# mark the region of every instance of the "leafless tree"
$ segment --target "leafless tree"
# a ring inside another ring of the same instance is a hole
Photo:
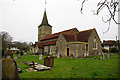
[[[120,24],[119,22],[115,20],[116,13],[120,11],[120,8],[118,8],[119,2],[120,0],[100,0],[97,5],[98,8],[97,9],[94,13],[96,15],[97,15],[106,7],[108,11],[109,12],[107,16],[108,16],[108,19],[105,21],[102,17],[103,22],[107,23],[108,21],[110,25],[111,20],[113,20],[116,24]],[[82,13],[83,9],[84,3],[88,0],[83,0],[82,3],[80,11],[82,14],[83,12]]]
[[[8,32],[2,31],[4,32],[0,32],[0,38],[2,39],[0,39],[2,42],[2,49],[5,50],[7,48],[11,47],[11,44],[12,38]]]

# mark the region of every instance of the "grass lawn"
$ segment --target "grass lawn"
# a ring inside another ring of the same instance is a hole
[[[18,63],[21,61],[33,61],[37,62],[41,64],[44,64],[44,58],[43,60],[39,60],[39,56],[35,55],[36,56],[28,55],[24,55],[22,56],[21,57],[21,58],[16,60],[18,67],[22,69],[22,73],[19,73],[19,77],[22,78],[118,78],[118,55],[114,55],[109,58],[111,59],[78,59],[62,58],[54,58],[54,67],[49,70],[44,71],[30,72],[26,72],[28,71],[24,70],[30,66],[28,66],[22,63]],[[45,59],[45,56],[44,57]]]

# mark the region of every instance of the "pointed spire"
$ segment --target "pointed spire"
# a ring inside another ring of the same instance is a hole
[[[53,26],[49,25],[46,12],[46,9],[45,9],[42,21],[40,25],[37,27],[40,27],[44,25],[46,25],[51,27]]]

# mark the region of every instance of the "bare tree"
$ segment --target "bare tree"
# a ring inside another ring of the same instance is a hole
[[[0,39],[2,42],[2,49],[5,50],[7,48],[11,47],[11,44],[12,38],[9,34],[8,32],[2,31],[4,32],[0,32],[0,38],[2,39]]]
[[[30,45],[26,42],[14,41],[15,42],[11,42],[13,43],[13,47],[16,47],[21,50],[28,51],[30,46],[28,46]]]
[[[107,23],[108,21],[110,25],[111,20],[113,20],[116,24],[120,24],[119,22],[115,20],[116,13],[120,11],[120,8],[118,8],[119,2],[120,0],[100,0],[97,5],[98,8],[97,9],[94,13],[96,15],[97,15],[106,7],[108,11],[109,12],[107,16],[108,16],[108,19],[106,20],[105,21],[102,17],[103,22]],[[83,9],[84,3],[88,0],[83,0],[82,3],[80,11],[82,14],[83,12],[82,13]]]

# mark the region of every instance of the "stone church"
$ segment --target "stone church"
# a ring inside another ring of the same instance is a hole
[[[52,27],[48,22],[46,11],[44,11],[44,13],[43,18],[41,23],[38,27],[38,42],[34,42],[36,43],[31,47],[30,52],[36,53],[49,54],[55,56],[64,57],[68,57],[73,56],[71,57],[77,58],[89,56],[96,55],[100,55],[102,52],[101,42],[98,34],[97,33],[96,29],[95,28],[87,30],[81,31],[80,31],[76,28],[74,28],[67,30],[52,34]]]

